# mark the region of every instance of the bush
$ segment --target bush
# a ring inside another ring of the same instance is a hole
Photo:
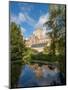
[[[40,53],[39,53],[35,55],[33,54],[32,53],[31,60],[31,61],[36,60],[42,61],[40,60],[44,61],[51,62],[51,63],[58,62],[59,66],[58,64],[59,67],[58,67],[61,71],[61,72],[65,73],[65,65],[66,67],[65,62],[65,55],[52,55]]]

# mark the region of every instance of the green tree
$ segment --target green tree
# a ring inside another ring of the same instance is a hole
[[[11,59],[10,57],[11,61],[11,85],[12,89],[14,87],[16,87],[17,82],[21,69],[21,68],[23,61],[23,54],[25,46],[24,43],[23,37],[21,33],[21,29],[19,25],[15,25],[17,24],[13,22],[10,24],[10,55]],[[19,61],[21,62],[16,62]]]
[[[48,34],[51,39],[50,51],[52,55],[52,59],[51,57],[52,61],[56,61],[55,60],[59,62],[60,69],[63,73],[64,71],[64,76],[65,74],[65,66],[66,68],[65,63],[65,34],[66,20],[66,14],[65,9],[66,11],[66,6],[64,5],[50,5],[49,10],[49,18],[48,23],[47,21],[45,25],[50,29],[51,29],[51,33],[50,31]],[[59,55],[56,55],[56,51],[58,51]]]
[[[49,46],[46,44],[44,48],[44,49],[43,53],[46,54],[50,54],[50,46]]]
[[[62,39],[65,35],[62,35],[62,31],[63,33],[64,34],[65,34],[65,5],[50,5],[49,10],[49,19],[46,23],[47,27],[52,30],[52,31],[48,33],[51,39],[51,50],[50,50],[53,55],[55,55],[56,51],[56,44],[60,42],[57,41],[60,40],[60,36]],[[60,44],[58,44],[58,47],[60,47]],[[65,38],[64,37],[64,39],[65,39]],[[58,48],[58,50],[59,50],[59,49]],[[62,50],[62,49],[61,48],[61,50]]]
[[[24,55],[23,60],[26,65],[27,63],[30,64],[33,58],[31,57],[38,53],[36,50],[30,48],[26,48],[26,50],[23,55]]]

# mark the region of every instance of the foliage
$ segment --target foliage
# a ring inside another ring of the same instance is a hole
[[[50,46],[47,46],[47,44],[44,48],[44,52],[42,53],[46,54],[50,54]]]
[[[23,37],[21,33],[21,31],[20,26],[19,26],[12,22],[10,26],[10,50],[11,64],[11,85],[12,89],[14,87],[16,87],[17,81],[20,73],[23,60],[22,57],[23,59],[23,54],[25,46],[24,44]],[[19,61],[17,60],[21,61],[18,63],[14,61]],[[15,63],[14,64],[14,62],[15,62]]]
[[[49,48],[51,49],[48,50],[49,54],[47,54],[51,62],[58,61],[59,63],[59,67],[62,72],[64,72],[65,75],[65,66],[66,68],[65,61],[65,33],[66,21],[65,23],[66,19],[65,14],[66,14],[65,9],[66,8],[65,5],[50,5],[49,10],[49,20],[44,24],[52,31],[47,33],[51,39],[51,44]],[[46,52],[46,46],[44,49],[44,52]]]
[[[60,54],[65,55],[65,42],[64,38],[60,38],[58,41],[58,50]]]
[[[24,50],[25,45],[24,47],[23,35],[22,37],[20,26],[18,26],[14,23],[11,23],[10,30],[10,45],[11,55],[11,59],[12,61],[17,60],[22,60],[22,54]]]
[[[35,59],[36,60],[40,62],[37,64],[41,64],[41,61],[46,62],[55,63],[53,62],[58,62],[58,67],[59,65],[58,69],[59,68],[61,72],[65,73],[65,66],[66,68],[65,63],[65,55],[55,55],[49,54],[37,53],[39,54],[32,55],[31,58],[32,60],[31,61],[32,63]],[[44,63],[43,62],[43,64],[44,64]]]
[[[63,44],[62,46],[63,46],[64,51],[66,49],[64,49],[65,46],[64,46],[64,40],[65,40],[65,25],[67,24],[65,23],[66,18],[65,18],[65,5],[50,5],[50,8],[49,8],[49,20],[45,24],[49,29],[51,29],[52,31],[48,33],[51,39],[51,45],[50,45],[50,50],[52,54],[55,55],[56,54],[56,49],[58,48],[58,51],[60,53],[64,52],[62,51],[62,48],[60,48],[61,52],[59,51],[59,48],[61,43]],[[63,40],[62,42],[60,42],[61,41],[61,39]],[[56,47],[56,44],[58,47]],[[62,39],[63,37],[64,39]],[[58,45],[57,45],[58,44]]]
[[[25,50],[23,59],[25,64],[28,63],[29,64],[31,62],[32,58],[31,59],[32,55],[36,55],[34,54],[39,53],[35,50],[30,48],[26,48],[26,52]]]

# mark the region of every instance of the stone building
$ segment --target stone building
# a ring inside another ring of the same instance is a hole
[[[27,41],[26,39],[26,46],[29,47],[30,47],[38,51],[38,52],[42,52],[44,47],[47,45],[50,45],[51,40],[47,35],[41,28],[37,28],[33,33]]]

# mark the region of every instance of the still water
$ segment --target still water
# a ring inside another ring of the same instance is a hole
[[[56,67],[54,70],[50,70],[50,69],[44,66],[41,67],[42,73],[42,75],[38,78],[36,74],[35,70],[28,65],[25,65],[22,69],[19,79],[18,83],[18,87],[31,87],[36,86],[34,87],[39,86],[49,86],[60,85],[64,85],[65,81],[64,83],[64,76]]]

